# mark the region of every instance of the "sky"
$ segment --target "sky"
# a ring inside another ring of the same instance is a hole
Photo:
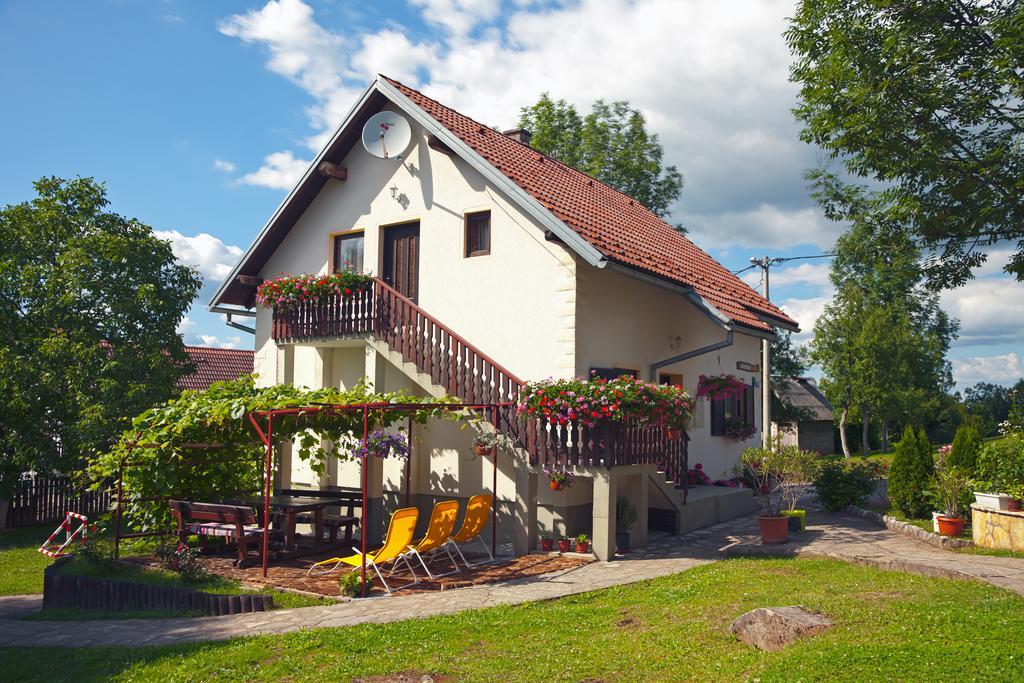
[[[664,146],[666,163],[677,165],[687,182],[670,220],[686,224],[694,241],[734,271],[747,267],[751,256],[811,256],[827,252],[844,227],[825,220],[809,196],[802,174],[827,160],[822,152],[801,142],[792,114],[797,88],[787,80],[790,56],[782,36],[794,1],[752,0],[718,3],[683,0],[415,0],[404,1],[276,0],[251,2],[159,0],[119,0],[27,2],[0,1],[0,149],[0,206],[31,199],[33,180],[45,175],[91,176],[106,183],[114,211],[143,220],[173,244],[176,256],[203,274],[204,291],[179,327],[187,343],[251,349],[254,338],[224,325],[223,317],[207,313],[205,303],[363,90],[378,72],[392,76],[491,126],[514,128],[520,111],[545,91],[586,111],[595,99],[626,100],[642,111]],[[1009,250],[995,250],[974,281],[942,295],[943,307],[963,325],[950,354],[958,389],[981,380],[1009,384],[1024,374],[1024,286],[1000,272]],[[795,339],[804,344],[831,293],[827,258],[792,261],[772,271],[770,294],[804,329]],[[742,274],[752,286],[762,287],[756,270]]]

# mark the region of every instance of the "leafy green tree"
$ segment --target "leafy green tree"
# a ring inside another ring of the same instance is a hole
[[[888,479],[888,495],[895,508],[910,518],[925,518],[930,510],[931,500],[929,490],[934,470],[934,462],[930,445],[923,430],[915,431],[913,427],[907,426],[901,439],[896,445],[894,457]]]
[[[971,473],[975,472],[977,457],[982,445],[982,439],[977,429],[971,425],[962,425],[957,431],[951,446],[951,451],[948,457],[948,467],[956,467]]]
[[[7,474],[31,468],[41,472],[68,471],[80,466],[89,454],[107,449],[134,415],[173,394],[176,380],[191,369],[176,327],[201,286],[199,274],[177,262],[167,241],[157,239],[149,226],[109,211],[105,188],[88,177],[70,180],[48,177],[35,182],[36,198],[0,209],[0,323],[5,331],[0,340],[0,445]]]
[[[944,286],[962,284],[986,257],[979,247],[1006,240],[1017,241],[1017,251],[1004,268],[1024,280],[1024,106],[1024,52],[1024,4],[1016,0],[965,0],[921,3],[910,0],[800,0],[785,36],[795,58],[790,78],[801,86],[795,115],[803,125],[801,137],[840,159],[849,173],[881,185],[880,207],[904,230],[938,255],[927,264],[931,283]]]
[[[830,276],[837,293],[818,320],[810,350],[812,360],[821,365],[824,375],[822,386],[830,400],[841,409],[840,428],[844,454],[850,455],[844,429],[851,408],[855,408],[862,422],[862,449],[868,451],[871,418],[882,419],[882,444],[886,443],[889,424],[923,424],[927,416],[936,412],[952,382],[950,363],[944,357],[960,325],[941,310],[937,295],[925,289],[920,261],[922,252],[906,233],[893,225],[888,215],[880,210],[877,195],[863,187],[844,184],[830,174],[819,171],[810,174],[816,197],[828,218],[849,223],[851,228],[837,241]]]
[[[647,133],[645,116],[624,101],[607,103],[600,99],[594,103],[588,116],[581,116],[574,106],[563,99],[553,100],[548,93],[543,93],[537,103],[521,110],[519,126],[532,132],[531,147],[596,178],[632,197],[662,218],[668,217],[671,205],[679,198],[684,182],[683,176],[675,166],[663,166],[663,149],[656,134]]]
[[[1006,420],[1013,402],[1014,395],[1024,401],[1024,378],[1018,380],[1012,388],[985,382],[980,382],[966,389],[963,395],[963,404],[968,414],[978,420],[981,433],[986,436],[991,436],[998,433],[999,424]]]
[[[807,349],[795,345],[792,341],[790,332],[778,328],[774,330],[776,336],[770,345],[770,374],[774,382],[779,382],[784,378],[794,378],[803,376],[807,370]],[[797,423],[810,417],[809,411],[794,404],[781,394],[777,395],[773,392],[771,398],[771,421],[785,431],[792,431]]]

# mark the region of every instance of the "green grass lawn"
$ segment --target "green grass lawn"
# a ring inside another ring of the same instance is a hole
[[[0,595],[8,595],[41,593],[43,589],[43,569],[50,564],[51,560],[38,552],[38,548],[53,531],[57,523],[47,525],[5,529],[0,529]]]
[[[0,648],[0,669],[8,680],[83,681],[329,680],[334,681],[412,671],[447,675],[458,681],[525,681],[832,680],[887,681],[1021,680],[1024,675],[1024,599],[992,586],[883,571],[822,559],[738,559],[719,562],[660,579],[547,602],[474,611],[419,620],[240,639],[228,642],[154,648],[51,649],[47,648]],[[837,624],[830,631],[775,653],[760,653],[734,640],[727,627],[736,616],[756,607],[800,604],[827,614]]]
[[[868,456],[864,456],[860,451],[851,451],[851,460],[856,461],[879,461],[890,467],[895,453],[895,443],[898,439],[898,436],[891,441],[889,448],[884,453],[879,449],[874,449],[870,450]],[[999,436],[994,436],[982,439],[984,444],[1004,439],[1007,437]],[[840,452],[825,457],[836,459],[843,459],[843,454]],[[934,444],[932,450],[933,454],[937,453],[939,447],[944,444]]]

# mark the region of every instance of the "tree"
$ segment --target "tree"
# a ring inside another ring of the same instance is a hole
[[[777,381],[783,378],[794,378],[803,376],[807,369],[807,350],[792,343],[791,332],[775,328],[775,338],[770,344],[770,376]],[[806,409],[796,406],[783,395],[776,396],[773,391],[771,398],[771,421],[784,431],[791,431],[800,420],[809,419],[810,413]]]
[[[980,382],[964,390],[963,404],[969,416],[977,418],[979,429],[984,436],[991,436],[997,434],[1000,423],[1006,420],[1013,402],[1014,395],[1024,399],[1024,378],[1020,378],[1012,388],[985,382]]]
[[[564,100],[553,100],[548,93],[543,93],[537,103],[521,110],[519,125],[532,132],[531,147],[596,178],[633,198],[662,218],[668,217],[671,206],[679,197],[685,181],[675,166],[663,166],[663,149],[656,134],[647,133],[645,117],[625,101],[617,101],[609,104],[600,99],[594,103],[589,114],[582,118],[575,107]]]
[[[88,178],[66,180],[50,177],[35,182],[36,198],[0,209],[0,323],[5,331],[0,341],[0,445],[7,474],[31,468],[41,472],[66,471],[79,467],[88,455],[108,448],[135,414],[172,395],[176,380],[191,369],[176,327],[201,286],[199,274],[177,262],[167,241],[157,239],[148,225],[110,212],[104,186]]]
[[[929,414],[937,414],[945,391],[952,385],[951,368],[945,356],[959,326],[940,309],[937,295],[924,289],[920,249],[904,231],[895,226],[882,208],[878,195],[861,186],[844,184],[831,174],[819,171],[810,174],[815,196],[828,218],[849,223],[851,227],[837,242],[830,275],[837,293],[815,325],[815,336],[810,346],[811,359],[822,366],[824,375],[822,386],[834,405],[841,406],[840,431],[845,455],[850,455],[844,428],[851,409],[855,408],[862,422],[862,449],[867,453],[871,417],[882,418],[882,439],[885,446],[890,423],[923,424]]]
[[[961,285],[986,256],[978,249],[1001,240],[1017,241],[1017,249],[1005,269],[1024,281],[1024,109],[1024,91],[1024,5],[1017,0],[965,0],[923,3],[906,0],[801,0],[785,35],[795,58],[790,78],[801,86],[795,115],[803,125],[801,138],[824,149],[854,176],[871,179],[882,186],[880,207],[914,238],[935,254],[927,269],[932,285]]]
[[[982,445],[982,439],[977,429],[970,425],[961,425],[957,431],[952,442],[947,464],[951,468],[960,468],[972,474],[975,470],[977,457]]]
[[[888,496],[898,511],[910,518],[923,518],[928,514],[931,501],[928,492],[934,470],[934,462],[930,445],[923,430],[917,431],[909,425],[905,430],[902,438],[897,444],[888,480]]]

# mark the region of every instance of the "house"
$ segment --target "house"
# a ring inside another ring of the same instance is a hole
[[[748,385],[744,397],[715,406],[701,400],[689,438],[689,464],[701,463],[711,478],[731,476],[743,447],[758,444],[761,422],[756,375],[740,370],[758,364],[760,343],[777,327],[797,329],[794,321],[637,201],[531,148],[525,131],[498,132],[390,78],[379,76],[369,87],[214,295],[210,309],[255,315],[255,368],[261,383],[346,386],[365,378],[382,391],[402,388],[437,396],[458,392],[500,400],[514,400],[519,382],[554,377],[631,374],[696,390],[700,375],[735,374]],[[599,558],[614,553],[615,505],[619,496],[635,499],[641,518],[633,529],[634,543],[644,541],[649,521],[670,519],[672,529],[693,528],[752,509],[749,492],[718,488],[699,506],[696,490],[685,503],[677,481],[668,481],[655,463],[671,455],[649,452],[625,466],[598,459],[581,461],[575,486],[559,493],[537,484],[537,470],[546,453],[536,437],[499,460],[496,500],[501,520],[517,520],[511,540],[505,525],[499,531],[521,553],[532,548],[538,531],[592,534]],[[255,304],[256,285],[279,274],[327,273],[346,265],[379,277],[373,295],[402,308],[379,330],[357,311],[301,311],[292,319]],[[442,497],[464,499],[491,487],[490,464],[470,454],[471,433],[446,422],[413,429],[414,449],[431,457],[414,459],[408,479],[415,500],[423,507]],[[303,463],[291,460],[287,446],[282,449],[282,485],[353,484],[359,467],[344,461],[319,480]],[[360,139],[367,120],[385,111],[388,129],[408,123],[412,137],[404,149],[379,150],[372,129],[366,145]],[[366,505],[393,508],[406,473],[401,463],[385,462]],[[755,432],[742,442],[724,436],[726,420],[747,422]],[[729,492],[732,504],[717,500]]]
[[[180,378],[176,385],[179,390],[203,391],[215,382],[233,380],[253,372],[253,351],[238,349],[227,349],[185,345],[185,351],[195,367],[195,371]]]
[[[811,377],[772,377],[771,390],[776,399],[791,406],[800,412],[800,418],[792,425],[781,426],[773,422],[773,433],[780,434],[783,445],[795,445],[801,449],[826,454],[834,452],[834,427],[832,406]]]

